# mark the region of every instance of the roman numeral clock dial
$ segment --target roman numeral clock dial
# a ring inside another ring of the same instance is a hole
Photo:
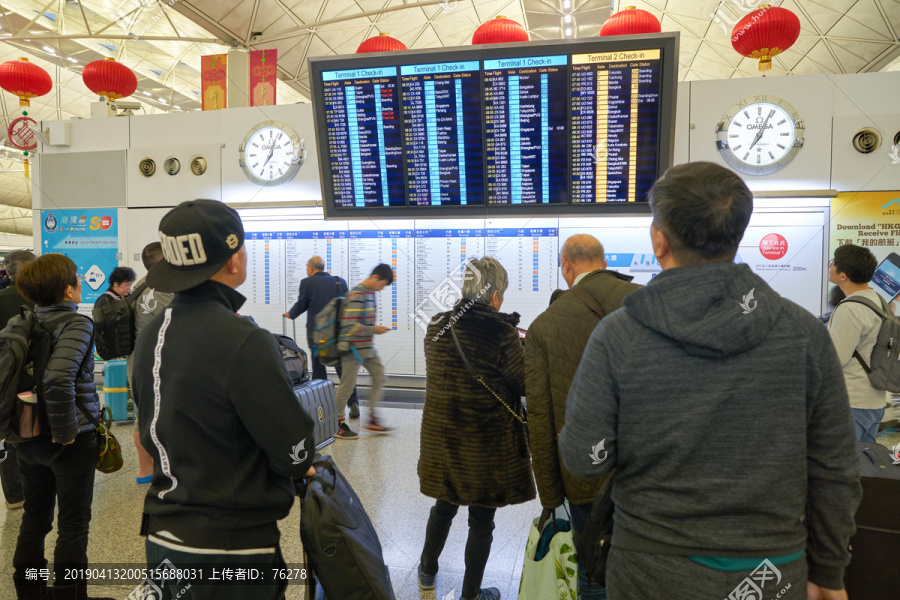
[[[304,142],[288,124],[277,121],[266,121],[256,125],[246,135],[239,149],[239,163],[249,180],[261,186],[271,186],[280,185],[292,180],[302,165],[306,154]]]
[[[771,96],[761,96],[746,99],[731,107],[717,127],[717,148],[727,164],[736,170],[748,175],[767,175],[785,168],[804,145],[804,124],[796,110],[784,100]]]

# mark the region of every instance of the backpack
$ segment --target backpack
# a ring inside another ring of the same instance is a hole
[[[284,359],[284,365],[294,386],[301,384],[309,380],[308,365],[306,353],[302,349],[298,347],[294,340],[288,336],[272,333],[275,338]]]
[[[395,600],[388,568],[385,564],[381,545],[376,532],[360,500],[347,480],[338,469],[331,456],[317,455],[313,462],[317,474],[303,483],[298,481],[295,485],[301,498],[300,533],[308,564],[324,590],[326,597],[344,600]]]
[[[841,302],[853,302],[865,305],[876,313],[882,320],[874,348],[867,364],[858,351],[854,351],[854,356],[859,362],[868,376],[871,384],[877,389],[900,394],[900,317],[892,314],[884,303],[882,307],[877,307],[871,300],[850,296]]]
[[[22,435],[27,430],[38,432],[49,432],[49,425],[43,401],[43,377],[52,349],[52,332],[36,320],[34,312],[22,306],[19,318],[13,317],[0,333],[0,439],[12,444],[28,441],[34,436]],[[36,405],[23,403],[18,397],[19,392],[35,391],[38,401]],[[54,322],[67,321],[76,317],[76,313],[66,313]]]
[[[133,306],[143,291],[147,288],[147,284],[143,283],[125,298],[116,298],[98,308],[96,304],[92,314],[95,326],[95,334],[96,352],[102,359],[107,360],[128,356],[133,352],[136,338],[135,316]]]
[[[311,351],[318,361],[325,366],[333,366],[339,364],[341,360],[341,356],[337,349],[337,343],[340,332],[340,321],[343,302],[347,292],[346,288],[340,278],[335,277],[338,288],[338,296],[328,302],[319,312],[315,318]]]

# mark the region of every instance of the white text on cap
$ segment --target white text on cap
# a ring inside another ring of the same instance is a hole
[[[159,232],[160,238],[165,259],[169,263],[176,266],[186,266],[202,264],[207,262],[207,256],[205,252],[200,234],[195,233],[177,236],[167,236],[163,232]]]

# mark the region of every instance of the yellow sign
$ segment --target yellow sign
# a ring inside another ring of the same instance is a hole
[[[636,61],[660,60],[660,49],[654,49],[652,50],[644,50],[622,51],[603,53],[597,53],[572,55],[572,65]]]

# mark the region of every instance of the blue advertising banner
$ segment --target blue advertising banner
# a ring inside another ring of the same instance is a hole
[[[105,291],[107,287],[106,283],[111,273],[118,265],[117,257],[118,249],[118,217],[116,208],[101,209],[41,210],[42,240],[42,254],[53,253],[61,254],[70,258],[76,263],[79,275],[84,277],[82,289],[82,303],[93,304]]]

